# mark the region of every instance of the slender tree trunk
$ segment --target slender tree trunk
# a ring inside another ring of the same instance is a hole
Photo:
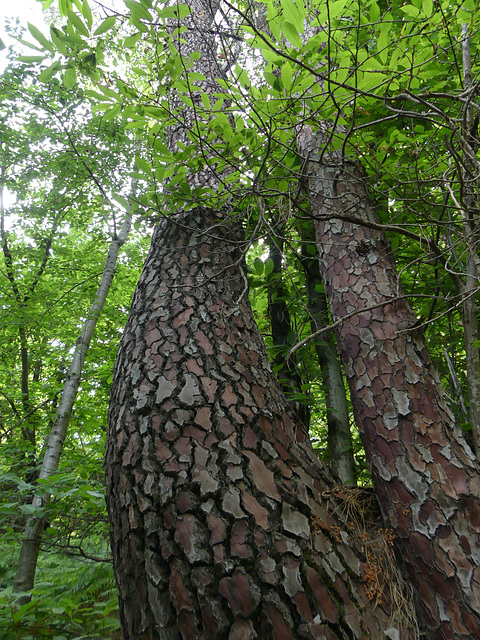
[[[331,464],[333,470],[346,485],[353,485],[356,481],[355,466],[350,428],[348,404],[343,376],[335,340],[331,332],[313,338],[316,353],[321,370],[325,397],[328,437],[328,446]],[[302,260],[306,278],[307,300],[307,308],[309,313],[311,330],[313,334],[329,324],[328,306],[325,294],[318,290],[319,285],[323,285],[318,263],[318,254],[316,250],[313,256],[304,249]],[[307,230],[302,228],[302,239],[307,242]],[[308,241],[312,242],[312,237],[308,237]]]
[[[60,400],[53,425],[50,431],[40,469],[39,478],[44,479],[55,473],[59,464],[71,414],[80,383],[84,363],[97,322],[105,303],[114,276],[116,264],[119,252],[127,237],[131,226],[131,215],[128,214],[117,236],[111,242],[99,286],[77,342]],[[18,603],[28,602],[30,596],[27,592],[33,588],[44,520],[40,509],[48,503],[49,495],[41,497],[38,493],[33,499],[32,505],[40,511],[40,515],[33,515],[27,522],[18,561],[14,586],[15,591],[19,594]]]
[[[469,406],[469,415],[474,445],[477,458],[480,458],[480,352],[479,348],[480,340],[478,321],[478,311],[477,300],[478,278],[477,272],[472,260],[468,256],[467,261],[467,273],[465,285],[461,293],[464,298],[462,306],[462,321],[464,332],[464,339],[467,375],[467,383]]]
[[[442,350],[450,375],[450,394],[461,413],[462,417],[465,422],[468,422],[468,414],[465,402],[464,400],[462,387],[457,375],[452,359],[445,348],[442,346]]]
[[[273,262],[273,268],[268,287],[268,310],[270,319],[273,343],[277,350],[275,357],[275,362],[277,366],[277,377],[290,404],[307,432],[310,424],[310,410],[306,401],[299,401],[297,396],[302,394],[302,378],[297,369],[296,358],[287,356],[291,342],[292,329],[289,311],[285,300],[287,293],[282,280],[282,252],[275,239],[270,241],[270,250],[269,257]]]
[[[22,454],[24,470],[24,476],[27,483],[34,483],[37,478],[36,443],[36,418],[34,408],[31,401],[29,383],[30,364],[27,334],[24,326],[20,325],[19,332],[21,371],[20,382],[23,413],[22,426],[22,440],[27,449]]]
[[[464,330],[464,340],[466,357],[470,419],[475,450],[478,459],[480,456],[480,365],[479,334],[477,300],[477,292],[480,276],[480,259],[478,255],[478,245],[480,238],[478,223],[478,162],[475,158],[475,153],[478,142],[474,140],[476,136],[474,120],[475,116],[472,105],[467,102],[464,115],[462,185],[464,208],[464,227],[466,239],[466,278],[462,293],[464,297],[462,308],[462,318]],[[470,39],[467,24],[462,24],[462,52],[464,83],[465,90],[472,88],[472,77]]]
[[[390,614],[388,593],[374,611],[363,581],[368,572],[359,550],[363,545],[342,520],[339,504],[329,505],[332,486],[300,425],[295,424],[271,368],[247,298],[241,247],[233,226],[209,211],[195,210],[171,220],[164,219],[156,231],[135,295],[116,361],[109,412],[106,463],[107,506],[112,526],[112,549],[119,592],[121,621],[125,640],[184,639],[199,640],[339,638],[415,638],[412,629]]]
[[[415,590],[421,627],[426,637],[437,640],[451,638],[480,638],[480,557],[478,553],[480,516],[480,479],[478,463],[456,427],[438,376],[431,365],[422,334],[414,328],[416,319],[405,298],[395,270],[390,261],[390,249],[380,233],[367,225],[377,221],[359,166],[336,154],[320,154],[322,141],[305,128],[298,135],[299,148],[308,160],[308,187],[312,212],[315,217],[321,271],[328,295],[333,321],[340,321],[337,332],[340,351],[349,384],[357,423],[361,433],[378,499],[385,518],[396,534],[396,545]],[[348,223],[342,216],[357,216],[360,224]]]
[[[35,418],[29,390],[29,372],[30,366],[29,357],[28,338],[22,316],[19,322],[18,329],[18,335],[20,347],[20,392],[23,411],[22,426],[22,439],[26,449],[20,455],[19,461],[25,470],[24,477],[27,482],[34,482],[36,478],[36,431]],[[9,246],[8,237],[5,226],[4,194],[5,166],[1,166],[0,171],[0,233],[5,264],[6,275],[11,287],[13,297],[16,301],[20,310],[26,305],[26,294],[22,295],[17,283],[15,275],[13,259]]]

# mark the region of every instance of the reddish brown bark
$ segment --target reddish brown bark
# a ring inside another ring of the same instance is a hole
[[[416,319],[403,295],[399,280],[391,261],[391,250],[380,233],[367,225],[378,221],[358,166],[336,155],[325,156],[318,162],[321,141],[314,138],[306,128],[297,139],[302,152],[310,157],[308,186],[312,213],[315,217],[322,275],[326,285],[332,316],[335,321],[358,311],[338,326],[338,343],[349,384],[356,417],[368,458],[377,496],[386,519],[395,532],[398,551],[404,559],[407,573],[415,589],[422,627],[426,636],[433,639],[480,638],[480,501],[480,480],[478,463],[456,427],[437,373],[432,367],[422,334],[413,327]],[[364,224],[354,224],[346,219],[356,218]]]
[[[394,633],[400,621],[392,621],[387,601],[373,610],[363,582],[365,566],[357,537],[339,527],[341,510],[332,511],[325,489],[332,489],[300,426],[295,425],[271,369],[245,293],[242,257],[232,230],[205,212],[197,211],[173,220],[164,220],[155,233],[118,354],[111,397],[106,464],[107,504],[112,524],[112,546],[124,636],[128,640],[179,639],[251,639],[349,638],[414,637],[406,628],[398,635],[383,635],[388,628]]]

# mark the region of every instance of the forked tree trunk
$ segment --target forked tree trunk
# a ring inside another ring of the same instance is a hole
[[[421,627],[431,640],[458,638],[480,638],[480,479],[478,463],[456,427],[438,375],[431,365],[422,334],[414,328],[415,318],[404,296],[398,277],[390,260],[390,249],[379,231],[374,228],[378,222],[359,167],[336,154],[324,155],[320,163],[321,137],[317,140],[307,128],[298,137],[299,148],[308,158],[308,186],[312,213],[315,217],[321,269],[334,321],[345,320],[338,325],[337,336],[342,359],[348,380],[357,423],[361,432],[378,500],[385,518],[395,532],[397,549],[406,566],[406,572],[415,588]],[[363,224],[353,224],[348,218],[360,220]]]
[[[197,210],[162,222],[156,231],[134,298],[116,362],[109,413],[106,463],[107,505],[112,525],[112,547],[119,592],[121,621],[125,640],[183,639],[196,640],[380,638],[414,638],[403,616],[391,619],[388,596],[374,609],[367,593],[375,563],[365,566],[356,535],[342,528],[342,511],[337,504],[329,510],[332,488],[300,425],[295,424],[270,366],[245,293],[245,275],[239,239],[231,224],[213,217],[211,212]]]

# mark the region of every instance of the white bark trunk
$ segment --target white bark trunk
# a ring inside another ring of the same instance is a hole
[[[105,304],[113,279],[120,249],[127,239],[131,226],[132,217],[129,211],[118,234],[111,242],[100,282],[95,297],[83,326],[76,345],[52,428],[49,435],[39,475],[39,479],[46,479],[57,471],[73,406],[77,395],[85,360],[96,325]],[[43,527],[43,516],[34,514],[27,522],[17,567],[14,589],[19,595],[17,601],[22,604],[28,601],[30,597],[28,593],[33,587]],[[32,504],[38,510],[48,502],[49,496],[40,497],[37,493],[33,499]]]

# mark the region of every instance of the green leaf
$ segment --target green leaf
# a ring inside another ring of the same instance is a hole
[[[270,258],[268,258],[265,263],[264,271],[266,277],[271,274],[274,268],[274,263],[272,259]]]
[[[43,48],[40,47],[21,38],[17,38],[18,42],[27,47],[33,49],[37,51],[43,51]]]
[[[27,27],[31,34],[42,46],[45,49],[52,53],[54,52],[53,46],[49,41],[38,28],[31,24],[27,22]]]
[[[45,69],[39,74],[38,79],[41,82],[47,82],[53,77],[60,67],[60,63],[57,61],[52,64],[52,65]]]
[[[180,94],[178,94],[178,96],[182,102],[188,106],[189,107],[194,107],[193,102],[191,98],[187,96]]]
[[[267,47],[263,48],[262,49],[262,56],[269,62],[271,62],[277,66],[278,66],[282,65],[284,61],[284,57],[280,55],[271,49]]]
[[[258,276],[262,275],[264,271],[264,261],[257,257],[254,261],[253,266],[255,271]]]
[[[129,48],[133,48],[137,41],[142,37],[142,33],[141,32],[137,32],[137,33],[124,39],[124,47]]]
[[[89,31],[86,27],[81,19],[77,14],[72,11],[68,11],[67,16],[69,21],[82,36],[89,37]]]
[[[45,56],[20,56],[16,59],[22,62],[30,63],[35,62],[42,62],[45,58]]]
[[[52,613],[56,615],[62,614],[65,613],[65,608],[63,607],[53,607],[52,609]]]
[[[138,17],[136,18],[145,20],[149,22],[153,22],[153,17],[149,11],[143,5],[138,2],[134,0],[123,0],[128,9],[131,11],[133,17]]]
[[[296,3],[292,0],[280,0],[282,9],[282,14],[285,20],[292,25],[297,33],[303,33],[304,31],[305,9],[303,5],[303,0],[296,0]]]
[[[88,0],[83,0],[82,7],[82,14],[85,19],[89,29],[91,29],[93,22],[93,18],[91,10],[89,6]]]
[[[67,13],[70,9],[71,11],[72,4],[71,0],[59,0],[59,8],[60,14],[65,17]]]
[[[62,78],[62,81],[65,87],[69,90],[76,84],[76,72],[74,68],[68,68],[65,72]]]
[[[135,163],[138,168],[139,169],[143,172],[149,175],[151,174],[151,167],[149,163],[145,160],[139,156],[135,156]]]
[[[302,40],[295,26],[288,22],[283,22],[283,32],[285,36],[286,36],[293,46],[300,48],[302,47]]]
[[[36,507],[32,504],[25,504],[19,506],[19,510],[25,515],[29,516],[35,514],[36,517],[42,517],[46,513],[45,512],[44,508],[40,507]]]
[[[422,5],[422,10],[424,14],[428,17],[430,17],[433,11],[433,0],[423,0]]]
[[[0,37],[0,50],[2,50],[6,48],[6,46],[2,39]]]
[[[97,491],[87,490],[87,494],[93,497],[102,499],[102,501],[105,497],[105,494],[101,492]]]
[[[289,62],[285,61],[281,68],[281,76],[283,84],[284,89],[290,90],[292,86],[292,68]]]
[[[109,30],[115,25],[116,21],[116,17],[114,16],[110,16],[103,21],[95,31],[93,35],[95,36],[104,33]]]
[[[376,23],[379,21],[380,15],[380,9],[377,2],[374,0],[370,8],[369,17],[371,23]]]
[[[157,15],[163,18],[172,18],[183,19],[189,15],[191,11],[190,7],[184,4],[180,4],[169,7],[167,7],[160,9],[156,9]]]
[[[203,90],[201,94],[201,99],[204,107],[206,111],[210,111],[210,101],[208,96]]]
[[[55,31],[58,32],[58,30],[51,29],[51,33],[52,43],[53,43],[55,47],[59,52],[65,56],[68,56],[68,50],[64,42],[59,38],[55,32]]]
[[[143,129],[145,126],[145,120],[141,119],[143,120],[137,120],[130,122],[125,125],[125,129],[127,130],[136,129]]]
[[[380,32],[377,38],[377,51],[381,62],[385,64],[388,58],[389,33],[390,29],[389,29],[388,25],[382,24],[380,28]]]
[[[401,12],[402,11],[409,16],[414,18],[418,17],[419,13],[420,13],[420,9],[411,5],[407,5],[400,7]]]
[[[125,209],[128,210],[129,206],[128,200],[123,197],[119,195],[114,195],[112,198],[118,203]]]

